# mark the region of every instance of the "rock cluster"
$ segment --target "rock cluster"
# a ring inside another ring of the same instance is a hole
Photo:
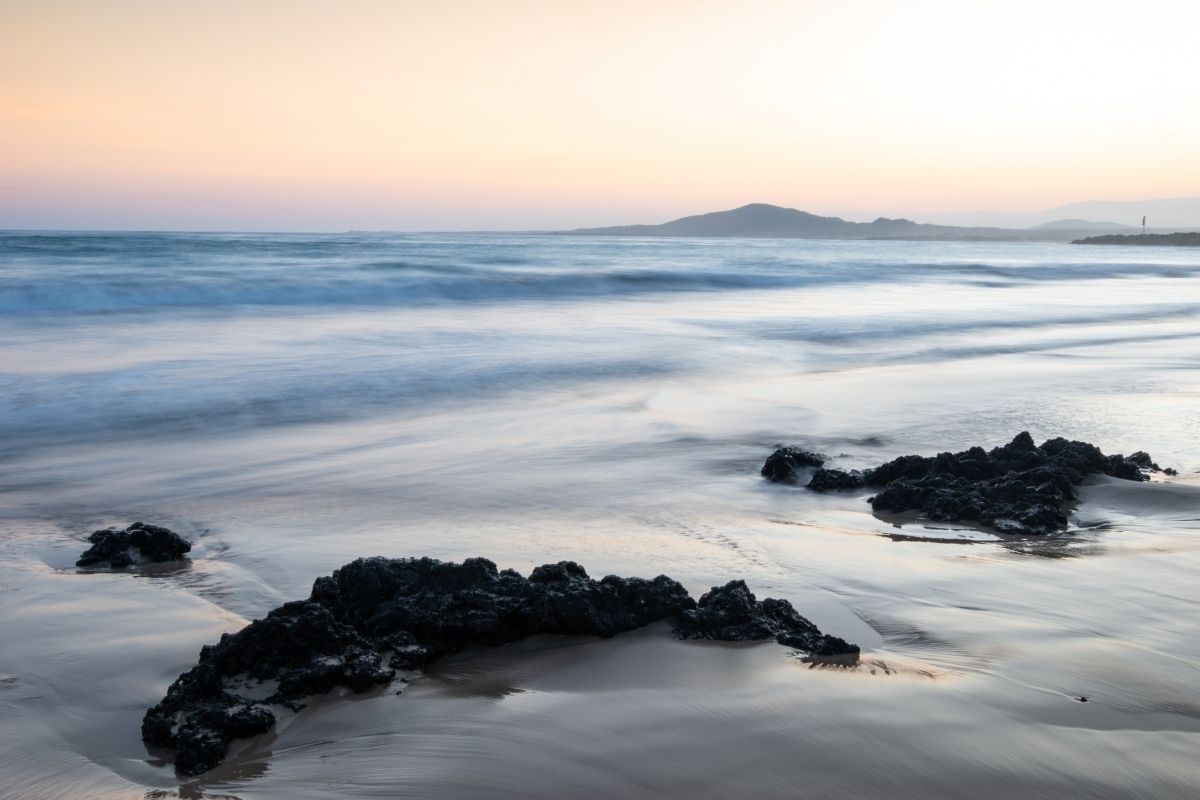
[[[179,535],[163,527],[136,522],[123,530],[112,528],[94,531],[87,539],[93,545],[79,557],[76,566],[90,566],[107,561],[112,568],[120,569],[142,562],[167,562],[181,560],[191,549],[191,545]]]
[[[607,637],[663,619],[675,619],[680,638],[737,640],[772,639],[817,655],[858,654],[858,647],[822,633],[784,600],[757,600],[741,580],[714,589],[695,602],[679,583],[663,575],[651,580],[610,576],[595,581],[574,561],[539,566],[526,578],[480,557],[453,564],[430,559],[360,558],[315,581],[310,598],[286,604],[202,650],[197,665],[172,683],[164,699],[145,713],[141,732],[147,745],[175,748],[175,767],[181,774],[199,774],[222,761],[231,740],[268,731],[276,720],[269,704],[297,709],[305,697],[343,686],[357,693],[392,680],[396,669],[417,669],[468,644],[497,645],[537,634],[591,634]]]
[[[1042,534],[1063,529],[1068,525],[1066,508],[1077,499],[1075,489],[1089,474],[1102,474],[1133,481],[1146,480],[1148,471],[1175,472],[1161,469],[1144,451],[1126,455],[1106,455],[1092,444],[1055,437],[1037,446],[1028,432],[1022,432],[1006,445],[987,451],[978,446],[958,453],[943,452],[933,457],[907,455],[865,471],[845,471],[823,467],[824,459],[807,453],[806,465],[816,467],[806,487],[815,491],[850,490],[865,487],[881,489],[869,501],[877,512],[921,511],[930,520],[975,522],[1009,533]],[[797,471],[785,478],[772,477],[784,473],[779,465],[796,463],[795,450],[785,447],[770,455],[762,471],[770,480],[798,480]]]

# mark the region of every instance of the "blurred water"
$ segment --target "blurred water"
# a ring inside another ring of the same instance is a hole
[[[671,574],[696,591],[734,576],[793,602],[825,628],[859,642],[906,677],[885,681],[743,668],[711,682],[675,692],[665,682],[605,697],[521,679],[514,698],[457,708],[452,724],[471,729],[580,714],[543,731],[541,745],[592,756],[584,773],[562,765],[537,782],[503,743],[450,736],[425,759],[401,733],[406,706],[389,707],[356,733],[352,714],[335,735],[302,714],[268,757],[185,791],[304,797],[325,764],[348,758],[362,784],[339,772],[343,796],[384,791],[399,758],[412,794],[431,794],[465,758],[477,765],[452,783],[460,795],[486,794],[488,776],[537,796],[588,796],[580,777],[630,764],[611,784],[627,793],[684,780],[693,796],[728,796],[728,769],[768,766],[697,732],[685,759],[671,730],[736,728],[780,761],[746,785],[748,796],[790,796],[801,775],[828,768],[810,796],[834,796],[841,777],[859,772],[869,796],[943,796],[956,783],[1045,796],[1185,796],[1200,724],[1196,570],[1200,568],[1200,445],[1200,254],[1184,249],[985,243],[629,239],[492,235],[0,234],[0,562],[1,637],[28,644],[0,655],[0,701],[14,723],[0,726],[0,748],[24,748],[5,774],[29,796],[138,795],[138,787],[175,786],[168,770],[147,762],[135,735],[138,715],[217,632],[308,592],[312,579],[359,555],[486,556],[517,569],[568,557],[597,573]],[[1110,453],[1145,449],[1182,474],[1166,485],[1090,489],[1067,536],[1031,542],[875,519],[862,496],[818,496],[761,482],[756,470],[776,443],[808,445],[854,467],[905,454],[1001,443],[1023,430],[1090,440]],[[77,576],[70,566],[86,531],[139,518],[172,526],[195,540],[192,565],[177,574]],[[640,733],[621,749],[585,724],[602,707]],[[103,701],[75,688],[82,668],[113,679]],[[829,743],[855,741],[881,755],[876,771]],[[979,722],[1018,755],[993,759]],[[436,729],[441,701],[411,714]],[[160,609],[149,631],[129,611],[140,607]],[[78,620],[89,604],[105,611],[102,627]],[[935,722],[910,735],[915,704]],[[135,732],[110,741],[94,733],[108,725]],[[936,750],[942,772],[921,765]],[[814,739],[804,720],[825,726]]]
[[[411,414],[456,404],[505,402],[514,396],[709,378],[721,380],[750,371],[758,377],[1065,350],[1086,358],[1089,346],[1140,343],[1189,366],[1200,308],[1200,272],[1192,251],[1019,244],[612,239],[513,236],[54,234],[0,234],[0,448],[9,453],[51,445],[165,435],[218,435],[237,429],[379,417],[402,409]]]

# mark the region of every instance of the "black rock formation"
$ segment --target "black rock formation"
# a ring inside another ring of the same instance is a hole
[[[768,457],[761,470],[763,476],[774,482],[797,482],[803,469],[821,467],[825,461],[823,456],[797,448],[783,447],[776,450]]]
[[[806,487],[815,491],[850,490],[865,487],[881,488],[870,501],[876,511],[889,512],[920,511],[931,520],[976,522],[1009,533],[1042,534],[1067,528],[1067,507],[1078,498],[1074,489],[1091,473],[1142,482],[1152,470],[1174,474],[1173,470],[1163,470],[1144,452],[1108,456],[1089,443],[1056,438],[1037,446],[1028,432],[1022,432],[1008,444],[988,451],[978,446],[958,453],[943,452],[933,457],[906,455],[866,471],[846,471],[824,468],[815,471]],[[764,465],[763,475],[774,481],[788,480],[777,466],[791,457],[792,449],[784,447],[772,454]]]
[[[806,487],[817,492],[851,490],[863,487],[863,478],[861,473],[822,468],[813,473]]]
[[[95,531],[87,539],[93,544],[76,562],[76,566],[89,566],[107,561],[112,568],[118,569],[127,567],[139,562],[167,562],[181,560],[191,549],[191,545],[177,534],[163,527],[136,522],[122,531],[113,528]]]
[[[680,611],[675,632],[682,639],[709,639],[729,641],[759,640],[773,638],[779,643],[807,651],[813,655],[824,656],[858,654],[859,648],[838,637],[822,633],[815,625],[799,614],[788,601],[770,598],[758,601],[743,580],[734,580],[721,587],[714,587],[700,598],[695,608]]]
[[[676,619],[680,638],[737,640],[772,639],[817,655],[858,654],[858,647],[822,633],[784,600],[757,600],[740,580],[712,590],[696,603],[679,583],[663,575],[651,580],[610,576],[595,581],[574,561],[540,566],[526,578],[480,557],[453,564],[430,559],[358,559],[315,581],[310,598],[285,604],[240,630],[201,650],[198,664],[172,683],[164,699],[145,713],[141,732],[147,745],[176,748],[175,768],[185,776],[204,772],[222,761],[231,740],[268,731],[276,719],[268,704],[299,708],[304,698],[343,686],[357,693],[392,680],[396,669],[417,669],[468,644],[498,645],[536,634],[590,634],[607,637],[663,619]]]

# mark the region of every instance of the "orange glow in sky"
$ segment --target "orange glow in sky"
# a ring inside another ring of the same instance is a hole
[[[1083,200],[1200,195],[1200,2],[1148,0],[1134,4],[1091,0],[759,2],[381,1],[0,0],[0,227],[302,230],[532,228],[649,222],[761,200],[824,213],[923,213],[986,208],[1024,211]]]

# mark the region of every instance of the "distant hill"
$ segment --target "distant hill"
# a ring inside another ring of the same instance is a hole
[[[1073,241],[1072,244],[1119,245],[1200,247],[1200,233],[1196,232],[1189,233],[1151,234],[1125,235],[1105,235],[1089,237]]]
[[[1131,226],[1140,224],[1142,216],[1146,216],[1150,228],[1200,228],[1200,196],[1177,198],[1155,199],[1141,201],[1090,201],[1063,206],[1048,212],[1070,217],[1126,220]]]
[[[1075,203],[1040,211],[1024,212],[972,211],[941,213],[926,215],[926,220],[937,224],[955,226],[997,226],[1007,228],[1030,228],[1047,223],[1064,220],[1103,220],[1114,221],[1133,228],[1140,228],[1143,216],[1147,217],[1149,228],[1164,232],[1200,229],[1200,197],[1150,199],[1138,201],[1091,201]]]
[[[1133,230],[1131,226],[1110,222],[1089,221],[1078,219],[1061,219],[1033,226],[1032,230],[1052,230],[1056,229],[1077,231],[1092,230]]]
[[[689,216],[660,224],[618,226],[575,230],[570,233],[597,235],[640,235],[696,237],[835,238],[869,238],[871,234],[889,234],[910,231],[920,227],[912,221],[881,218],[869,223],[853,223],[837,217],[824,217],[795,209],[760,203],[753,203],[735,209]]]
[[[923,224],[906,219],[879,218],[869,222],[853,222],[837,217],[826,217],[795,209],[760,203],[752,203],[735,209],[689,216],[659,224],[645,224],[578,229],[553,233],[600,236],[736,237],[759,238],[864,239],[1030,241],[1069,241],[1076,236],[1094,229],[1087,227],[1076,228],[1054,227],[1028,230],[981,227],[963,227]]]

